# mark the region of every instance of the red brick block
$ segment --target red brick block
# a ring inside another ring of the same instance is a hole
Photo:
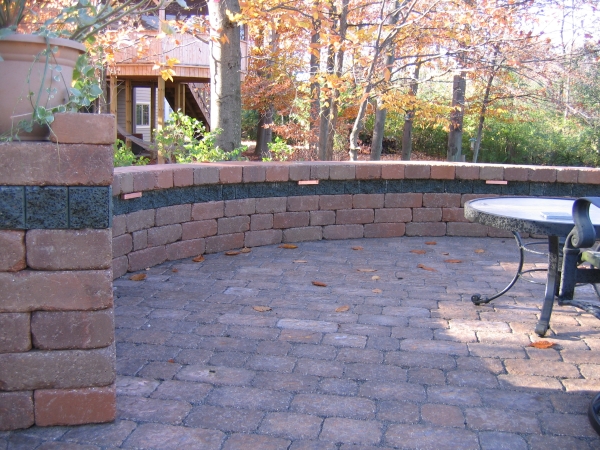
[[[166,250],[164,246],[158,246],[132,252],[128,256],[129,265],[128,266],[128,271],[132,272],[142,270],[162,263],[167,260]]]
[[[382,238],[397,237],[404,236],[406,224],[402,223],[377,223],[375,224],[365,224],[364,229],[364,238]]]
[[[383,208],[384,204],[384,194],[354,194],[352,201],[352,209],[378,208]]]
[[[254,214],[250,216],[250,231],[268,230],[273,228],[273,214]]]
[[[431,179],[437,179],[454,180],[456,172],[456,165],[449,163],[444,163],[442,164],[432,164],[431,167],[431,176],[430,174]]]
[[[442,207],[448,208],[455,207],[459,207],[461,199],[461,194],[445,193],[424,193],[423,196],[423,207],[427,208]]]
[[[127,214],[126,218],[127,226],[127,232],[132,232],[153,227],[155,222],[155,209],[150,209],[148,210],[143,210]]]
[[[413,222],[436,222],[441,221],[442,217],[442,208],[413,208]]]
[[[461,223],[469,222],[464,216],[464,208],[442,208],[442,221],[447,222],[463,222]]]
[[[241,183],[243,178],[243,166],[228,165],[224,165],[219,167],[219,178],[220,182],[224,184]]]
[[[217,220],[214,219],[210,220],[203,220],[184,223],[182,225],[182,240],[185,241],[195,239],[203,238],[209,236],[213,236],[217,234]]]
[[[173,243],[166,245],[167,259],[170,260],[176,260],[188,258],[203,254],[205,251],[205,239],[193,239]]]
[[[557,172],[557,183],[577,183],[579,170],[576,168],[558,167],[560,168],[556,168]]]
[[[225,251],[240,248],[244,246],[244,233],[236,233],[236,234],[213,236],[214,237],[208,237],[205,239],[206,243],[206,253],[213,253]]]
[[[322,239],[322,227],[318,226],[312,226],[310,227],[290,228],[283,231],[282,242],[295,242],[314,241]]]
[[[122,193],[129,193],[134,192],[133,187],[133,170],[127,167],[114,168],[115,174],[115,178],[118,178],[119,190],[113,190],[113,195],[119,195]]]
[[[256,211],[256,199],[252,198],[247,199],[233,200],[228,200],[224,202],[224,213],[225,217],[229,217],[254,214]]]
[[[155,211],[155,224],[157,227],[161,226],[181,223],[191,221],[191,204],[183,204],[181,205],[176,205],[167,207],[157,208]]]
[[[113,179],[113,150],[111,145],[66,144],[57,146],[54,142],[21,142],[13,141],[3,143],[0,147],[0,179],[3,185],[34,185],[75,186],[79,185],[88,186],[111,186]]]
[[[259,246],[277,244],[282,242],[282,230],[264,229],[263,230],[253,231],[249,231],[245,233],[245,237],[244,244],[245,247],[255,247]]]
[[[467,223],[451,222],[447,224],[447,228],[446,235],[451,236],[483,237],[487,236],[488,227],[477,223]]]
[[[243,183],[255,183],[264,182],[266,179],[266,168],[263,164],[259,163],[247,163],[249,164],[243,167]]]
[[[173,183],[174,187],[185,187],[194,185],[194,167],[190,165],[191,166],[179,165],[172,168],[173,172]]]
[[[355,175],[356,179],[361,179],[365,180],[372,179],[381,179],[382,163],[362,162],[355,165]]]
[[[499,195],[493,194],[462,194],[461,199],[461,207],[465,205],[466,202],[475,199],[482,198],[486,198],[499,197]]]
[[[338,239],[347,239],[362,238],[364,234],[364,229],[363,225],[331,225],[323,227],[323,239],[333,240]]]
[[[293,196],[287,198],[287,212],[310,211],[319,210],[319,196],[314,195],[312,196]]]
[[[382,166],[382,179],[405,179],[405,163],[388,163]]]
[[[148,248],[148,230],[141,230],[132,233],[133,247],[133,251],[142,250]]]
[[[55,272],[24,270],[19,272],[12,273],[6,272],[0,273],[0,312],[28,312],[38,310],[95,310],[107,308],[113,306],[112,280],[111,270],[68,271],[59,271]]]
[[[22,270],[26,268],[25,232],[21,231],[10,231],[0,231],[0,259],[0,271],[8,271],[10,272]]]
[[[153,170],[155,178],[155,182],[154,187],[156,189],[168,189],[172,188],[174,183],[173,180],[173,171],[172,166],[160,165],[162,166],[154,166],[160,168]]]
[[[431,176],[431,167],[429,164],[419,163],[406,163],[405,170],[405,179],[429,179]]]
[[[494,227],[486,227],[488,228],[487,235],[488,237],[499,238],[512,238],[514,237],[512,233],[508,231],[499,229]],[[528,237],[527,233],[522,233],[520,237],[524,238]]]
[[[406,223],[406,227],[405,236],[444,236],[446,233],[446,223],[440,222],[433,222],[429,223],[425,222],[419,223],[416,222]]]
[[[329,180],[351,180],[356,178],[356,171],[355,165],[351,164],[343,163],[330,163],[329,170]]]
[[[508,181],[527,181],[529,173],[529,168],[524,166],[508,166],[504,168],[504,179]]]
[[[321,180],[325,180],[329,179],[329,163],[313,163],[311,166],[311,179]]]
[[[122,276],[126,274],[128,270],[128,260],[127,256],[121,256],[121,257],[113,259],[112,266],[113,280]]]
[[[479,179],[484,180],[503,180],[504,174],[504,167],[500,165],[484,165],[480,167]]]
[[[375,214],[374,223],[404,223],[412,221],[412,208],[385,208],[383,209],[375,209]]]
[[[271,214],[281,212],[286,212],[287,197],[272,197],[268,198],[256,198],[256,213],[261,214]]]
[[[419,193],[389,193],[385,195],[385,199],[384,204],[385,208],[418,208],[422,207],[423,198],[423,194]]]
[[[52,125],[52,133],[50,133],[50,140],[55,143],[66,144],[111,145],[114,143],[116,134],[116,119],[114,115],[110,114],[83,114],[61,113],[55,113]]]
[[[147,171],[141,171],[138,167],[137,170],[132,172],[133,182],[133,191],[137,192],[144,191],[153,190],[155,187],[155,176],[153,172]]]
[[[115,380],[115,352],[114,345],[103,349],[39,351],[23,353],[12,353],[0,354],[0,386],[7,391],[17,391],[43,389],[64,389],[111,385]]]
[[[43,389],[34,391],[35,411],[35,422],[37,426],[64,426],[112,422],[116,417],[116,389],[114,384],[110,386],[75,389]]]
[[[291,228],[304,227],[309,225],[309,212],[288,212],[284,213],[274,213],[273,228]]]
[[[151,247],[160,246],[180,240],[182,236],[182,226],[179,224],[170,225],[159,227],[155,227],[148,230],[148,246]]]
[[[335,211],[326,210],[328,211],[310,211],[310,226],[314,226],[331,225],[335,224],[336,216]]]
[[[587,169],[583,168],[579,170],[578,183],[583,184],[600,184],[600,169]],[[0,174],[0,180],[2,177]]]
[[[319,196],[319,210],[329,210],[348,209],[352,209],[352,195],[344,194],[346,195],[323,195]]]
[[[265,172],[265,182],[287,182],[289,179],[289,166],[279,163],[271,163],[266,165]]]
[[[0,392],[0,431],[8,431],[27,428],[31,427],[34,423],[34,416],[33,391],[22,391],[20,392]]]
[[[4,353],[25,352],[31,349],[30,313],[0,313],[0,353]]]
[[[236,233],[242,233],[248,231],[250,228],[250,216],[241,216],[221,218],[217,220],[218,231],[217,234],[222,235],[228,235]]]
[[[215,201],[217,202],[196,203],[192,205],[192,219],[195,221],[213,219],[224,217],[224,201]]]
[[[289,180],[291,181],[310,180],[310,166],[305,163],[295,163],[289,166]]]
[[[194,185],[218,184],[220,181],[220,169],[218,166],[205,164],[201,164],[194,167],[193,172],[193,181]]]
[[[29,230],[26,235],[27,264],[31,269],[46,270],[81,270],[110,268],[112,261],[112,234],[110,229],[84,229],[82,230]]]
[[[532,167],[528,169],[528,180],[532,182],[537,182],[552,183],[556,182],[556,169],[547,167]]]
[[[338,210],[336,213],[336,224],[339,225],[354,224],[358,224],[373,223],[374,219],[374,209],[350,209],[348,210]]]
[[[479,179],[480,169],[479,165],[475,164],[459,164],[455,166],[455,178],[465,180],[475,180]]]
[[[117,237],[126,233],[127,232],[127,228],[126,215],[121,215],[117,216],[113,216],[112,227],[112,234],[113,238]]]
[[[32,313],[31,320],[31,331],[34,347],[39,349],[48,350],[89,349],[106,347],[114,342],[114,317],[113,308],[99,311],[72,311],[52,312],[40,311]]]
[[[125,234],[112,239],[112,257],[115,258],[125,255],[132,251],[133,247],[133,240],[131,234]]]

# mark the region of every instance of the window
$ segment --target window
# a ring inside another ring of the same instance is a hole
[[[150,126],[150,104],[136,104],[136,126]]]

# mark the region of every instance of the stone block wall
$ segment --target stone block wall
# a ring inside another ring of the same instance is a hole
[[[229,163],[152,166],[116,169],[114,182],[113,273],[115,277],[172,260],[246,247],[313,240],[414,236],[473,236],[508,237],[510,233],[467,221],[464,217],[464,203],[470,199],[503,195],[573,197],[600,194],[600,169],[469,164],[463,163],[385,162],[354,162],[252,163],[233,162]]]
[[[112,181],[112,146],[114,118],[105,116],[91,122],[103,138],[91,144],[77,144],[41,142],[13,142],[0,144],[0,257],[0,430],[26,428],[30,426],[71,425],[112,421],[116,413],[114,331],[112,281],[111,185]]]

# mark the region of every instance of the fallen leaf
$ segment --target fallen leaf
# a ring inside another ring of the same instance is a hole
[[[240,254],[240,251],[228,251],[224,253],[226,254],[224,255],[231,256],[235,256]]]
[[[426,251],[424,250],[410,250],[411,253],[418,254],[423,255],[421,254],[426,254]]]
[[[375,275],[374,277],[373,275],[371,279],[375,281],[379,280],[380,278],[379,276]]]
[[[179,270],[175,268],[173,269],[172,270],[173,273],[177,273],[178,271]]]
[[[170,359],[169,358],[168,363],[175,363],[175,360],[174,359]]]
[[[478,253],[483,253],[486,251],[483,249],[477,249],[473,252]]]
[[[428,241],[424,243],[427,245],[435,245],[438,243],[435,241]]]
[[[436,269],[426,266],[422,264],[418,264],[417,267],[427,271],[436,271]]]
[[[135,274],[131,276],[130,277],[129,279],[133,281],[141,281],[146,279],[147,277],[147,275],[143,273],[139,273],[141,274]]]
[[[357,269],[357,271],[362,272],[375,272],[378,270],[374,269]]]
[[[252,308],[256,311],[260,312],[264,312],[271,311],[272,309],[271,307],[265,306],[253,306]]]
[[[278,247],[280,248],[287,249],[294,249],[298,248],[298,246],[293,244],[282,244]]]
[[[316,286],[325,287],[328,285],[324,283],[319,281],[312,281],[312,284]]]
[[[360,246],[356,246],[351,248],[353,249],[351,250],[363,250],[364,248]]]
[[[528,345],[529,347],[533,347],[539,349],[546,349],[554,347],[556,344],[552,342],[546,341],[537,341]]]
[[[343,306],[341,306],[335,309],[335,312],[339,312],[337,313],[349,311],[350,307],[351,306],[345,305]]]
[[[294,260],[293,263],[307,263],[307,261],[305,260]]]
[[[201,255],[198,256],[192,259],[193,262],[202,262],[206,259]]]
[[[445,256],[448,256],[450,254],[447,252],[442,252],[441,254]]]
[[[382,293],[382,290],[380,289],[373,289],[372,292],[374,293],[378,293],[376,294]]]
[[[449,263],[454,263],[454,264],[458,263],[462,263],[462,261],[458,259],[448,259],[444,260],[444,262]]]
[[[240,252],[243,253],[249,253],[251,252],[251,248],[250,248],[245,247],[241,249]]]

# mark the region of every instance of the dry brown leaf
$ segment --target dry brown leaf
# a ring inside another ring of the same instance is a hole
[[[443,261],[447,263],[452,263],[456,264],[458,263],[462,263],[462,261],[458,259],[447,259]]]
[[[375,272],[378,270],[374,269],[357,269],[357,271],[362,272]]]
[[[280,248],[287,249],[294,249],[298,248],[298,246],[293,244],[282,244],[278,247]]]
[[[306,263],[309,261],[303,260],[294,260],[293,263]]]
[[[198,256],[192,259],[193,262],[202,262],[206,259],[201,255]]]
[[[251,252],[251,248],[250,248],[245,247],[241,249],[240,252],[243,253],[249,253]]]
[[[424,250],[410,250],[411,253],[422,255],[422,254],[426,254],[426,251]]]
[[[384,292],[380,289],[373,289],[372,291],[373,293],[377,293],[378,294]]]
[[[177,273],[178,271],[178,269],[177,268],[173,268],[172,271],[173,273]]]
[[[254,306],[252,307],[255,311],[262,312],[267,312],[272,310],[272,308],[267,306]]]
[[[235,256],[240,254],[240,251],[228,251],[224,253],[226,254],[224,255],[231,256]]]
[[[546,349],[554,347],[556,344],[552,342],[546,341],[537,341],[528,345],[529,347],[533,347],[539,349]]]
[[[360,246],[356,246],[352,247],[352,250],[363,250],[364,248]]]
[[[483,249],[477,249],[473,252],[478,253],[483,253],[486,251]]]
[[[350,306],[346,305],[342,306],[341,306],[335,309],[335,312],[339,312],[338,313],[342,312],[346,312],[350,310]]]
[[[445,256],[448,256],[450,254],[447,252],[442,252],[441,254]]]
[[[376,281],[380,279],[380,277],[376,275],[375,275],[370,278],[375,281]]]
[[[322,287],[326,287],[327,285],[328,284],[318,281],[312,281],[312,284],[316,286]]]
[[[427,245],[437,245],[437,242],[435,241],[428,241],[424,243]]]
[[[168,363],[175,363],[175,360],[174,359],[170,359],[169,358]]]
[[[129,277],[130,280],[135,281],[141,281],[146,279],[147,277],[147,275],[143,273],[139,273],[141,274],[135,274]]]
[[[417,267],[427,271],[436,271],[436,269],[426,266],[422,264],[418,264]]]

